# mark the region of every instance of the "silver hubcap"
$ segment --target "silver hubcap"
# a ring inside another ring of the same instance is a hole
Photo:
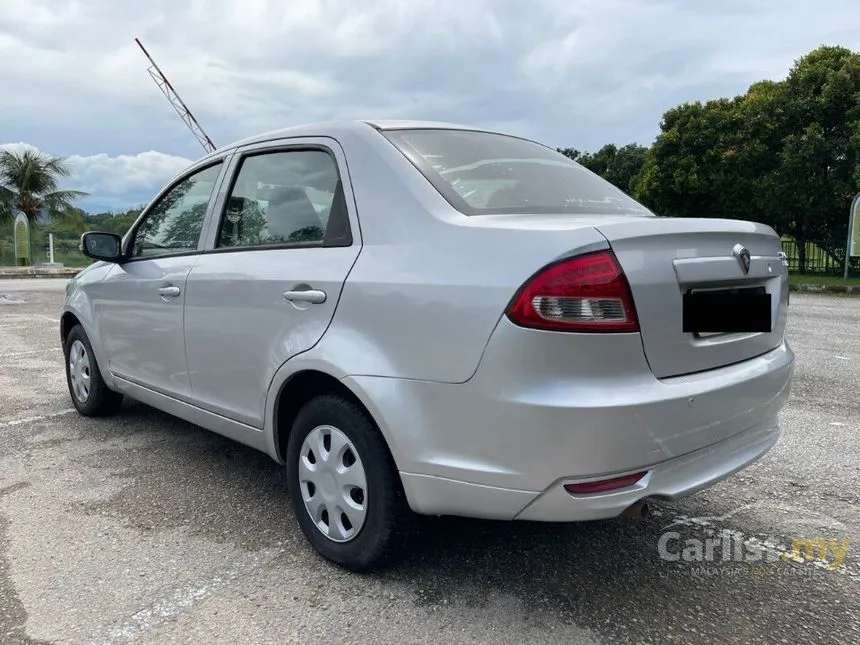
[[[363,526],[367,511],[366,477],[363,464],[354,445],[345,434],[333,426],[324,425],[314,428],[304,439],[299,458],[298,476],[305,508],[319,531],[334,542],[346,542],[354,538]]]
[[[69,371],[72,388],[75,396],[81,403],[85,403],[88,399],[90,392],[91,383],[90,360],[85,345],[79,340],[75,340],[70,348],[69,357]]]

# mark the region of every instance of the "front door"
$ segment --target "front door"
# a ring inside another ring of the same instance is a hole
[[[276,370],[291,357],[311,348],[322,337],[334,314],[342,286],[359,252],[359,242],[353,243],[345,194],[350,190],[338,149],[333,149],[330,139],[327,144],[295,143],[286,148],[263,147],[236,156],[236,178],[224,202],[224,212],[217,230],[211,233],[207,251],[190,271],[186,289],[186,350],[194,402],[201,407],[256,428],[263,426],[266,395]]]
[[[199,257],[198,250],[206,214],[224,164],[220,161],[183,177],[150,207],[127,241],[127,259],[115,265],[94,292],[93,306],[107,355],[111,373],[123,379],[180,399],[189,400],[190,386],[186,362],[183,326],[183,308],[187,275]]]

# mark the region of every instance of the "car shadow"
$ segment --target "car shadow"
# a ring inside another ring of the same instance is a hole
[[[860,595],[851,579],[827,571],[800,567],[804,575],[784,573],[798,567],[781,561],[770,568],[737,562],[670,562],[660,557],[657,544],[676,511],[672,503],[656,503],[657,517],[562,524],[486,521],[455,518],[421,518],[400,560],[373,574],[357,575],[354,594],[362,594],[362,578],[388,587],[428,611],[468,610],[477,612],[500,598],[513,599],[524,621],[548,629],[567,624],[591,631],[607,639],[637,642],[753,642],[788,638],[788,642],[820,642],[821,608],[832,608],[836,613],[860,611]],[[106,468],[126,482],[117,494],[85,506],[84,512],[106,514],[143,533],[180,527],[202,538],[250,550],[282,546],[324,577],[336,578],[344,574],[311,551],[294,520],[281,467],[261,453],[132,401],[115,418],[87,421],[86,435],[104,443],[104,448],[79,459],[88,466]],[[700,526],[673,526],[681,541],[708,537]],[[700,517],[716,514],[704,497],[691,501]]]

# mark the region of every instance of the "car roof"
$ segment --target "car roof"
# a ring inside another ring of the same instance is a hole
[[[507,134],[502,132],[484,128],[454,123],[420,120],[399,120],[384,119],[380,120],[351,120],[314,122],[297,125],[265,132],[235,141],[214,151],[198,160],[195,164],[199,163],[222,154],[234,148],[283,138],[307,136],[330,136],[335,137],[339,134],[354,133],[361,135],[367,135],[372,129],[384,131],[403,129],[442,129],[484,132],[499,134]]]

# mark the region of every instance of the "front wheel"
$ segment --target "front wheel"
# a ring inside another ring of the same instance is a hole
[[[298,523],[307,539],[320,555],[349,570],[368,571],[390,561],[400,550],[408,533],[407,524],[411,516],[393,460],[377,427],[360,407],[339,395],[325,395],[310,400],[300,411],[293,425],[287,446],[286,465],[289,488]]]
[[[100,370],[89,340],[81,325],[77,324],[71,330],[64,344],[65,368],[68,387],[73,403],[78,412],[86,416],[104,416],[117,412],[124,396],[109,389],[102,378]]]

